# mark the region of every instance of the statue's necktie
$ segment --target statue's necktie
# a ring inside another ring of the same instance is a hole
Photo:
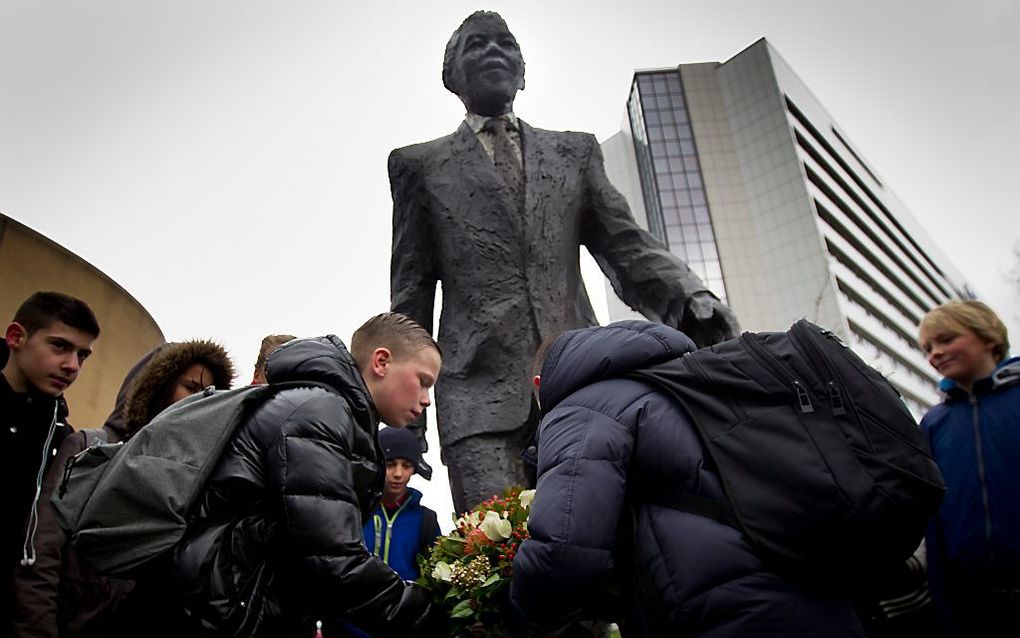
[[[483,130],[493,135],[493,158],[497,171],[503,179],[519,212],[523,212],[524,206],[524,182],[522,168],[516,157],[514,146],[507,130],[513,126],[508,120],[494,117],[485,122]]]

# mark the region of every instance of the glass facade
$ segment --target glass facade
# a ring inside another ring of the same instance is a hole
[[[874,172],[803,83],[765,40],[760,40],[726,62],[698,63],[635,73],[627,103],[629,133],[609,141],[619,165],[611,179],[626,180],[627,190],[636,197],[639,182],[650,230],[693,269],[720,298],[725,298],[748,330],[782,330],[802,316],[836,332],[895,385],[912,412],[918,416],[938,401],[937,376],[916,344],[918,324],[928,310],[952,298],[973,296],[961,274],[933,249],[908,210]],[[727,259],[724,284],[719,248]]]
[[[636,73],[627,105],[650,232],[661,240],[697,274],[716,295],[725,301],[726,291],[701,170],[679,68],[662,71]]]

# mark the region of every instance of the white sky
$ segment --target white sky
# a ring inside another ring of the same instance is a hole
[[[517,115],[542,128],[590,131],[603,140],[619,130],[633,70],[690,62],[726,60],[762,36],[767,37],[978,292],[1010,321],[1014,340],[1020,342],[1020,301],[1005,275],[1016,263],[1011,249],[1020,239],[1017,150],[1020,146],[1020,7],[1014,0],[795,1],[495,2],[488,4],[394,0],[376,4],[330,0],[88,0],[0,0],[0,211],[43,233],[91,262],[127,289],[149,310],[170,340],[210,337],[225,343],[246,375],[264,335],[275,332],[349,335],[365,318],[387,309],[391,209],[385,159],[393,148],[446,135],[458,126],[463,107],[440,83],[442,52],[450,33],[473,9],[499,10],[523,47],[528,85],[515,104]],[[447,530],[450,506],[441,471],[431,485],[416,480]],[[600,282],[588,287],[597,307],[604,296]]]

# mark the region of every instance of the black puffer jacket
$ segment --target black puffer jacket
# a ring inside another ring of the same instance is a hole
[[[330,386],[288,389],[271,398],[242,423],[214,473],[185,540],[178,547],[175,563],[190,614],[210,635],[279,636],[314,632],[313,620],[343,617],[377,636],[408,635],[423,631],[430,605],[422,590],[405,582],[378,558],[370,555],[361,541],[362,516],[373,506],[383,486],[384,468],[376,440],[378,421],[365,384],[343,342],[334,336],[290,341],[271,355],[266,368],[269,382],[310,381]]]
[[[861,635],[860,626],[848,600],[805,591],[767,570],[736,529],[710,519],[662,505],[672,493],[684,492],[712,499],[724,498],[718,477],[707,466],[697,433],[678,404],[652,387],[625,377],[630,371],[672,359],[695,348],[684,334],[658,324],[628,320],[608,326],[567,332],[554,343],[543,366],[540,399],[544,415],[540,428],[538,484],[529,522],[530,536],[515,558],[511,597],[518,615],[547,627],[585,607],[616,615],[625,636],[768,636],[827,637]],[[610,588],[623,592],[620,608],[611,613],[603,598]]]

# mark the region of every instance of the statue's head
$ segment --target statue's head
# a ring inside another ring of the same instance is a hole
[[[495,116],[510,111],[517,91],[524,88],[524,63],[519,46],[499,13],[484,11],[477,11],[466,18],[452,35],[446,47],[443,68],[443,81],[446,88],[460,97],[469,111],[480,115]]]

